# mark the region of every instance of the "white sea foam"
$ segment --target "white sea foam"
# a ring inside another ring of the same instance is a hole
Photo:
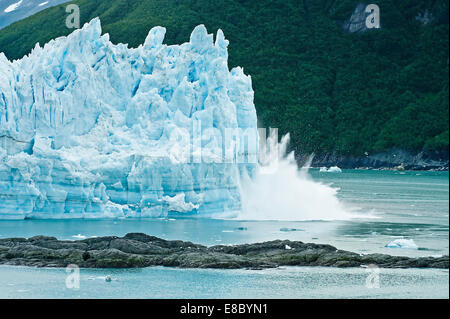
[[[320,172],[335,173],[342,173],[342,169],[337,166],[333,166],[329,168],[325,167],[321,167],[320,169]]]

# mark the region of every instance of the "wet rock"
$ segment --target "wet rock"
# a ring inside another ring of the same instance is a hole
[[[0,240],[0,264],[11,265],[21,265],[37,267],[65,267],[70,264],[75,264],[82,268],[136,268],[154,266],[161,266],[187,268],[254,269],[274,268],[282,265],[299,266],[356,267],[372,265],[388,268],[440,268],[447,269],[449,265],[449,256],[414,258],[378,254],[362,255],[347,251],[339,250],[330,245],[304,243],[299,241],[277,240],[261,243],[226,246],[221,245],[209,247],[182,241],[170,241],[140,233],[132,233],[121,238],[114,236],[92,238],[79,241],[60,241],[52,237],[38,236],[28,239],[13,238]]]

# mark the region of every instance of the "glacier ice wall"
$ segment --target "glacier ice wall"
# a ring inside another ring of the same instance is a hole
[[[143,45],[135,49],[123,44],[111,44],[108,34],[102,35],[100,20],[96,18],[68,36],[52,40],[43,47],[37,45],[27,57],[11,62],[0,52],[0,218],[52,218],[155,217],[176,213],[208,216],[212,214],[237,211],[241,208],[241,195],[239,191],[239,176],[244,169],[251,172],[257,166],[254,161],[235,161],[236,154],[258,154],[254,143],[239,143],[243,130],[247,136],[257,136],[257,121],[250,76],[245,75],[240,67],[229,70],[227,49],[228,43],[220,29],[215,38],[201,25],[194,29],[189,42],[179,45],[164,45],[165,28],[155,27],[150,31]],[[241,133],[232,134],[232,144],[226,143],[224,137],[230,129]]]

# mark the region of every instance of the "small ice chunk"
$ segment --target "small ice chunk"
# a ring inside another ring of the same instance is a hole
[[[320,169],[320,172],[337,173],[341,173],[343,171],[337,166],[333,166],[329,168],[325,167],[321,167]]]
[[[395,248],[414,249],[418,249],[418,247],[414,241],[412,240],[414,239],[397,239],[387,244],[385,247],[390,248]]]

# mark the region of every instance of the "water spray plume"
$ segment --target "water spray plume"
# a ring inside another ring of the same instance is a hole
[[[284,136],[279,144],[276,132],[272,130],[270,135],[260,149],[260,164],[255,175],[252,179],[247,175],[242,178],[242,210],[237,219],[248,220],[287,220],[292,221],[315,220],[345,220],[354,217],[337,198],[337,189],[312,180],[308,172],[308,163],[300,171],[295,159],[294,152],[287,154],[287,149],[289,142],[289,134]]]

